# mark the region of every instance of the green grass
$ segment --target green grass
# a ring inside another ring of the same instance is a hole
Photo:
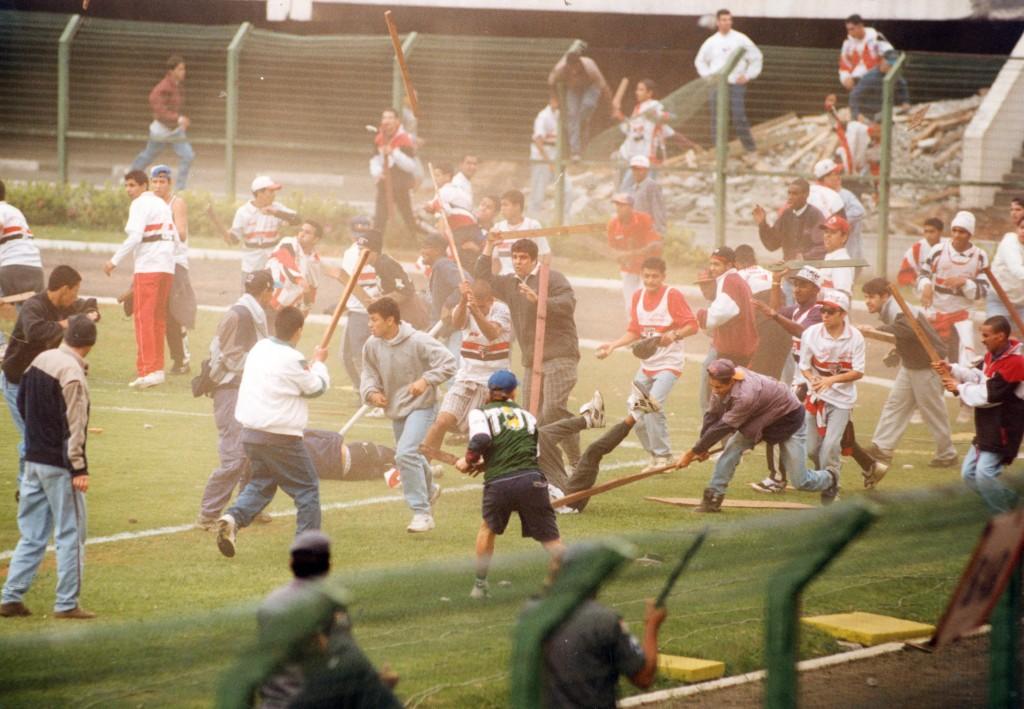
[[[220,676],[255,639],[253,604],[288,578],[287,549],[295,529],[293,516],[241,531],[238,556],[228,561],[216,551],[213,535],[196,530],[88,546],[82,603],[101,617],[75,625],[50,619],[55,579],[52,555],[48,555],[26,600],[34,616],[0,621],[0,659],[4,666],[2,706],[139,706],[148,705],[209,706]],[[410,515],[402,502],[359,506],[324,513],[323,526],[334,542],[334,579],[352,589],[356,637],[375,663],[389,662],[402,676],[399,695],[432,706],[505,706],[510,634],[522,603],[540,588],[547,562],[535,543],[519,538],[516,523],[498,542],[491,603],[473,606],[466,597],[472,582],[470,559],[479,517],[480,493],[474,490],[443,495],[437,511],[437,531],[412,537],[403,530]],[[617,534],[633,539],[644,554],[671,562],[699,527],[709,522],[714,532],[673,594],[661,641],[662,651],[725,660],[730,674],[763,667],[761,644],[765,582],[785,561],[798,557],[829,522],[817,512],[728,512],[708,521],[681,508],[644,501],[643,496],[699,496],[710,474],[710,464],[696,464],[688,470],[647,480],[594,499],[585,514],[558,517],[566,542]],[[127,390],[136,354],[130,322],[108,307],[91,362],[92,424],[104,431],[90,436],[89,537],[191,523],[206,479],[216,464],[216,438],[208,399],[193,399],[183,377],[144,393]],[[872,531],[810,587],[804,599],[804,612],[875,611],[933,623],[937,619],[985,517],[973,496],[896,503]],[[933,444],[924,426],[911,426],[902,442],[905,449],[883,484],[887,491],[957,483],[958,471],[928,469]],[[586,351],[573,406],[597,386],[604,392],[611,419],[620,414],[635,364],[627,354],[599,361]],[[601,594],[638,629],[644,598],[657,595],[668,566],[632,563]],[[699,424],[696,400],[698,368],[690,364],[667,407],[676,450],[695,440]],[[12,550],[18,539],[13,498],[15,461],[13,425],[0,424],[0,463],[7,474],[0,483],[0,550]],[[332,391],[311,404],[313,426],[338,429],[357,405],[334,350],[331,354]],[[390,494],[382,481],[322,484],[323,503],[349,502]],[[854,419],[864,439],[869,436],[887,390],[863,383]],[[730,499],[756,498],[746,484],[764,475],[761,450],[744,458],[730,491]],[[363,419],[349,438],[391,442],[390,425],[380,419]],[[806,657],[836,650],[835,643],[818,632],[802,633],[802,652]],[[203,312],[191,340],[194,353],[204,352],[217,320]],[[632,438],[605,460],[609,466],[643,459]],[[860,477],[849,459],[843,475],[848,497],[857,497]],[[474,484],[449,469],[442,481],[450,489]],[[311,325],[301,346],[308,351],[322,332]],[[279,494],[270,510],[291,510],[291,500]],[[965,449],[971,427],[957,426],[959,449]],[[816,503],[816,495],[791,492],[785,499]],[[636,470],[626,466],[603,473],[606,480]],[[868,374],[890,375],[872,361]]]

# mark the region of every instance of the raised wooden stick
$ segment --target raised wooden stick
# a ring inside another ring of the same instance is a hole
[[[326,349],[329,345],[341,316],[347,306],[347,303],[357,283],[359,277],[368,260],[370,253],[367,249],[363,249],[360,254],[356,268],[339,301],[332,315],[332,318],[321,340],[320,345],[321,349]]]
[[[4,296],[0,296],[0,303],[5,304],[15,304],[23,302],[36,295],[35,291],[20,292],[22,293],[8,295]]]
[[[504,240],[525,238],[559,236],[586,233],[603,233],[606,229],[608,225],[601,223],[590,223],[586,224],[550,227],[529,230],[493,232]]]
[[[412,83],[401,42],[398,35],[397,28],[391,16],[392,14],[390,10],[384,12],[384,17],[398,63],[405,91],[410,103],[411,108],[414,116],[419,117],[418,99],[414,89]]]
[[[546,329],[547,305],[550,267],[548,263],[542,261],[538,274],[538,296],[533,356],[531,372],[531,393],[528,409],[535,417],[540,418],[539,410],[543,383],[543,366],[544,344]]]
[[[365,306],[369,305],[373,300],[363,287],[357,283],[353,288],[353,294],[359,302]],[[344,287],[348,287],[349,283],[354,281],[344,268],[338,268],[338,280]]]
[[[628,77],[623,77],[620,82],[614,95],[612,101],[612,105],[616,110],[621,112],[621,103],[626,91],[628,87],[629,81]]]
[[[990,267],[985,267],[982,272],[987,276],[990,283],[997,294],[1018,330],[1024,336],[1024,325],[1017,310],[1010,300],[1006,292],[1001,285],[992,272]]]
[[[923,347],[932,362],[939,362],[944,361],[939,356],[932,343],[918,322],[916,316],[908,305],[897,287],[890,284],[889,290],[907,319],[908,323],[922,347]]]

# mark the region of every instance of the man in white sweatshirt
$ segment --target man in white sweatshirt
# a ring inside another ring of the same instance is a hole
[[[331,384],[326,364],[327,350],[319,347],[314,348],[312,365],[308,363],[296,348],[303,332],[304,316],[296,307],[286,307],[277,312],[274,337],[262,339],[253,346],[246,358],[234,416],[242,427],[241,442],[251,465],[251,479],[235,502],[218,521],[218,548],[227,558],[235,555],[237,530],[248,525],[272,500],[278,486],[295,501],[297,512],[296,534],[321,527],[318,474],[303,444],[303,433],[308,421],[308,406],[306,400],[324,394]]]

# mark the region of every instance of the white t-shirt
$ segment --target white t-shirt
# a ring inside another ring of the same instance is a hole
[[[536,143],[531,141],[530,154],[531,160],[555,159],[556,153],[559,112],[548,105],[537,114],[533,126],[532,140],[540,139],[547,148],[547,158],[542,154]]]
[[[746,47],[746,51],[728,78],[728,84],[735,84],[737,79],[742,75],[749,80],[755,80],[761,72],[763,57],[761,52],[748,36],[736,30],[730,30],[726,35],[716,32],[703,42],[694,61],[695,66],[701,77],[710,77],[722,70],[734,50],[741,46]]]
[[[474,203],[473,188],[469,178],[467,177],[461,172],[456,173],[450,183],[464,192],[468,198],[469,209],[471,209]]]
[[[237,209],[230,232],[241,241],[243,250],[241,262],[243,273],[249,273],[263,269],[280,238],[280,227],[285,221],[271,214],[266,214],[250,200]],[[269,208],[277,212],[295,215],[294,211],[275,201]]]
[[[510,369],[510,353],[512,337],[512,326],[510,308],[503,302],[495,299],[486,317],[487,321],[498,323],[501,334],[494,340],[488,340],[482,333],[472,313],[468,314],[468,321],[462,332],[461,356],[459,368],[455,377],[455,382],[469,382],[485,384],[494,372],[503,369]]]
[[[772,286],[773,277],[772,272],[758,265],[754,265],[741,269],[737,269],[737,273],[745,280],[753,295],[770,290]]]
[[[17,265],[42,268],[42,262],[39,250],[34,242],[32,233],[22,212],[17,208],[4,201],[0,201],[0,267],[4,266]]]
[[[852,297],[853,286],[855,278],[855,267],[840,267],[836,268],[822,267],[820,271],[823,278],[822,287],[841,290]],[[824,257],[824,261],[847,260],[851,258],[845,247],[828,253]]]
[[[660,160],[664,152],[665,139],[675,134],[673,129],[664,122],[668,115],[660,101],[649,99],[635,106],[631,115],[620,124],[620,130],[625,134],[625,138],[618,151],[618,157],[627,161],[635,156],[646,156],[653,161]]]
[[[841,196],[834,190],[818,183],[811,183],[807,203],[818,209],[823,215],[826,220],[844,209],[845,205]]]
[[[493,257],[498,258],[501,264],[500,275],[504,275],[514,273],[511,255],[511,248],[517,239],[505,239],[494,246]],[[543,228],[537,220],[525,216],[523,221],[515,226],[510,226],[506,219],[496,223],[493,228],[495,231],[506,232],[524,231]],[[538,245],[538,258],[551,253],[550,247],[546,237],[530,237]]]
[[[150,191],[145,191],[132,202],[129,211],[129,216],[125,229],[127,237],[110,260],[116,267],[131,253],[134,259],[134,273],[164,273],[173,274],[175,270],[175,255],[177,235],[171,210],[167,203]]]
[[[842,334],[837,338],[833,338],[828,332],[824,323],[814,324],[807,328],[801,336],[799,366],[801,370],[810,370],[822,376],[830,376],[851,371],[865,372],[865,343],[862,333],[845,322]],[[857,399],[856,382],[844,382],[833,385],[816,396],[820,399],[841,409],[852,409]]]

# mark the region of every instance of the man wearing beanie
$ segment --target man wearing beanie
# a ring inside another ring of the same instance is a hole
[[[89,407],[86,357],[98,338],[96,326],[88,316],[79,315],[70,319],[61,346],[38,354],[22,376],[18,396],[18,409],[25,423],[25,472],[21,481],[18,514],[19,541],[10,564],[0,606],[0,617],[31,616],[22,599],[28,591],[42,561],[51,535],[55,537],[57,582],[53,617],[63,619],[90,619],[96,615],[78,606],[83,570],[86,527],[86,509],[84,495],[90,486],[86,453]]]

